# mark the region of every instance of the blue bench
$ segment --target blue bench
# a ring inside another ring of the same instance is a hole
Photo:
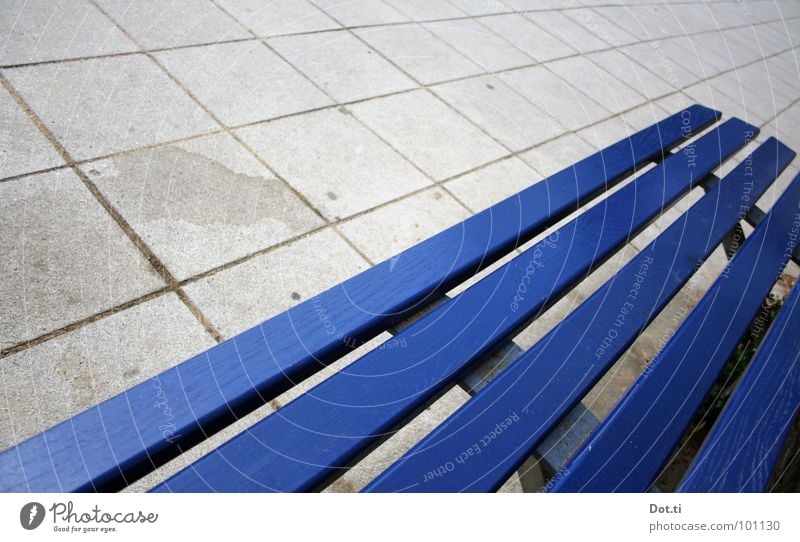
[[[132,483],[287,390],[366,341],[424,311],[422,315],[402,326],[393,340],[404,348],[376,348],[153,489],[157,491],[309,491],[321,489],[453,386],[460,385],[475,395],[461,408],[369,484],[366,491],[495,491],[554,434],[567,443],[573,418],[591,418],[579,402],[742,219],[756,227],[717,280],[606,419],[561,458],[545,457],[558,472],[547,488],[552,491],[641,491],[649,489],[789,258],[796,258],[795,242],[800,228],[800,178],[793,180],[766,216],[753,205],[795,156],[775,138],[769,138],[721,180],[713,172],[757,135],[758,129],[736,118],[721,122],[719,112],[695,104],[584,159],[386,261],[0,454],[0,491],[116,491]],[[800,403],[800,312],[796,287],[681,484],[681,491],[764,490]],[[508,348],[512,337],[610,257],[696,185],[707,193],[540,341],[513,361],[493,354]],[[532,245],[451,299],[444,294],[531,240]],[[154,406],[162,395],[170,398],[170,429],[163,429],[163,413]],[[603,198],[585,210],[581,208],[593,198]]]

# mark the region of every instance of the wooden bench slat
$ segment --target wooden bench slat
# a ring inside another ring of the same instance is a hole
[[[643,164],[662,157],[662,153],[719,118],[719,112],[695,105],[603,150],[382,263],[313,298],[233,338],[0,454],[0,491],[74,491],[119,489],[279,394],[348,351],[355,342],[367,340],[395,322],[427,305],[441,294],[537,234]],[[325,326],[320,314],[335,324],[336,334]]]
[[[490,491],[498,489],[628,348],[648,324],[690,278],[702,260],[710,254],[740,217],[740,206],[746,192],[754,203],[791,159],[793,153],[773,139],[754,152],[751,170],[742,162],[731,173],[551,331],[404,456],[373,481],[365,491]],[[752,187],[744,185],[751,173]]]
[[[674,154],[626,186],[453,299],[446,302],[401,331],[397,336],[407,347],[374,350],[292,402],[162,484],[156,491],[300,491],[314,489],[336,474],[352,460],[418,410],[475,361],[485,355],[592,269],[603,261],[672,202],[744,144],[758,130],[735,118],[698,139],[691,152]]]
[[[800,287],[796,286],[784,304],[738,385],[723,410],[681,483],[677,491],[690,492],[760,492],[766,489],[793,421],[800,407]],[[796,220],[796,232],[800,236],[800,215]]]
[[[797,218],[800,199],[800,175],[792,182],[764,220],[742,246],[727,267],[636,382],[566,466],[552,487],[552,491],[616,491],[637,492],[645,490],[653,483],[731,354],[770,290],[791,254],[787,247],[788,234]]]

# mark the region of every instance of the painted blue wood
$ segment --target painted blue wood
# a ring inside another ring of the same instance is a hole
[[[437,307],[396,335],[406,347],[374,350],[278,411],[167,481],[157,491],[257,491],[264,490],[297,491],[313,489],[337,473],[352,460],[420,408],[473,363],[505,339],[607,257],[693,184],[739,148],[757,129],[734,118],[695,142],[692,152],[674,154],[649,171],[459,295]]]
[[[760,492],[766,489],[792,424],[800,408],[800,288],[797,284],[776,318],[749,366],[679,486],[678,492]],[[796,237],[800,234],[800,208],[792,228]]]
[[[627,393],[567,465],[552,486],[552,491],[571,492],[645,491],[653,482],[679,440],[783,268],[793,249],[786,244],[793,224],[798,218],[800,195],[799,175],[775,204],[765,219],[743,245],[724,271]]]
[[[333,288],[37,436],[0,454],[0,491],[75,491],[119,489],[279,394],[348,351],[355,344],[368,339],[441,296],[446,291],[499,258],[521,242],[525,242],[643,164],[662,157],[662,153],[717,119],[720,113],[696,104],[599,152]]]
[[[423,492],[490,491],[498,489],[603,375],[682,286],[740,218],[743,204],[754,203],[795,154],[772,138],[754,153],[751,166],[741,164],[550,332],[500,374],[461,408],[370,484],[365,491],[412,491]]]

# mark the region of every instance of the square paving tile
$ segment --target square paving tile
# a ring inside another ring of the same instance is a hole
[[[51,340],[5,358],[0,365],[0,376],[4,389],[4,400],[0,409],[0,449],[5,449],[155,375],[216,344],[207,332],[175,294],[167,294],[84,326]]]
[[[248,38],[250,34],[209,0],[96,0],[101,7],[123,28],[146,49],[151,49],[211,43],[226,40]]]
[[[282,37],[269,40],[270,44],[293,65],[304,73],[339,102],[347,102],[413,88],[417,85],[412,80],[347,31],[334,32]]]
[[[618,115],[592,126],[583,129],[576,133],[581,137],[588,142],[598,150],[603,149],[616,142],[626,138],[637,130],[632,128],[626,120],[624,115]],[[650,121],[647,125],[651,125],[658,120],[651,116]]]
[[[471,16],[480,16],[485,15],[511,12],[514,9],[503,2],[495,0],[448,0],[448,2],[455,6],[465,13]]]
[[[215,130],[219,127],[192,99],[149,59],[141,55],[42,65],[6,70],[5,75],[75,159],[86,159]]]
[[[584,94],[579,88],[572,86],[542,66],[533,67],[509,72],[498,75],[503,81],[525,97],[541,110],[546,111],[553,117],[568,128],[574,130],[601,120],[610,114],[596,102]]]
[[[628,12],[623,17],[623,21],[629,17],[632,21],[628,24],[634,24],[643,28],[646,34],[646,39],[662,39],[679,30],[670,24],[662,17],[657,16],[653,13],[649,11],[643,6],[629,6],[620,8],[616,11],[615,15],[619,15],[622,10]]]
[[[717,110],[723,113],[723,118],[728,118],[732,116],[741,116],[745,120],[746,111],[742,109],[741,104],[727,95],[727,94],[715,89],[711,86],[710,81],[702,81],[684,90],[684,92],[692,101]]]
[[[261,0],[218,0],[218,4],[229,12],[245,27],[261,37],[268,37],[276,35],[325,30],[340,28],[340,26],[322,11],[305,0],[293,0],[289,2],[278,0],[265,1]]]
[[[350,27],[396,23],[410,21],[409,17],[389,4],[380,0],[314,0],[313,2],[330,16],[345,26]]]
[[[647,66],[650,71],[675,88],[684,88],[693,84],[700,79],[688,66],[689,62],[685,62],[678,57],[678,61],[662,44],[666,41],[657,41],[637,44],[620,48],[619,51],[643,66]]]
[[[195,139],[175,145],[140,151],[86,164],[83,168],[112,204],[180,281],[184,279],[253,253],[322,225],[323,221],[290,190],[229,135],[218,135],[207,138]]]
[[[537,26],[522,14],[508,14],[480,19],[480,23],[491,30],[496,34],[504,38],[510,43],[526,53],[532,58],[541,62],[576,54],[576,50],[564,41],[551,35]]]
[[[60,155],[8,92],[0,87],[0,178],[13,176],[57,166],[64,163]]]
[[[488,75],[436,86],[433,90],[452,106],[513,151],[518,151],[564,134],[567,130],[557,122],[510,88],[495,76]]]
[[[449,43],[459,51],[487,71],[495,71],[533,64],[535,60],[486,27],[474,20],[454,20],[441,22],[429,23],[425,25],[443,40]]]
[[[579,89],[600,104],[609,111],[617,113],[642,104],[646,99],[623,82],[593,63],[584,56],[565,59],[549,63],[547,67],[574,87]]]
[[[571,47],[581,53],[586,53],[598,50],[610,48],[610,45],[594,34],[562,13],[554,11],[530,13],[525,15],[531,20],[556,38],[565,42]]]
[[[0,343],[5,348],[54,330],[160,288],[164,284],[129,239],[69,168],[0,183],[0,281]]]
[[[600,15],[591,9],[585,8],[581,9],[576,9],[566,10],[562,12],[567,17],[606,43],[615,47],[635,43],[639,41],[639,39],[621,28],[613,22]]]
[[[509,152],[443,103],[424,90],[358,103],[350,108],[355,115],[379,134],[401,153],[436,180],[442,180],[498,158]]]
[[[464,17],[465,13],[448,2],[432,2],[429,0],[383,0],[387,3],[410,18],[412,21],[428,21],[441,19]]]
[[[511,157],[450,181],[444,186],[476,213],[502,200],[519,192],[541,180],[542,176],[517,157]]]
[[[653,37],[648,29],[632,10],[631,7],[614,6],[592,7],[592,10],[635,37],[640,41],[652,39]]]
[[[337,226],[344,235],[363,253],[374,263],[381,262],[467,218],[471,214],[451,196],[439,188],[431,189],[393,203],[342,223]]]
[[[3,0],[0,19],[0,65],[9,65],[137,51],[137,47],[106,17],[87,0],[75,0],[68,2],[54,2],[50,0]]]
[[[166,67],[189,91],[227,126],[235,126],[308,110],[332,104],[332,100],[258,40],[160,52],[155,55]]]
[[[681,20],[675,16],[674,9],[672,6],[659,5],[644,5],[633,8],[637,16],[641,22],[647,26],[653,36],[658,38],[671,36],[682,35],[689,31]]]
[[[246,330],[279,313],[343,281],[368,267],[367,262],[333,231],[327,229],[313,235],[259,256],[186,286],[185,291],[210,321],[226,338]]]
[[[328,109],[242,129],[237,132],[257,153],[329,219],[337,220],[365,210],[423,187],[431,183],[421,173],[350,115],[337,109]]]
[[[420,25],[397,25],[384,27],[362,29],[355,31],[373,47],[417,80],[425,85],[482,73],[482,69],[424,27]]]
[[[594,53],[585,57],[619,80],[622,81],[648,99],[654,99],[675,91],[677,89],[650,71],[618,51],[614,50]]]
[[[567,134],[524,153],[520,157],[544,177],[546,177],[573,165],[577,161],[594,153],[595,149],[588,143],[573,134]]]

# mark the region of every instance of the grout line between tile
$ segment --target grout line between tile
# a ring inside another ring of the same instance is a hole
[[[132,51],[47,60],[8,64],[0,65],[0,69],[25,67],[56,63],[128,56],[148,52],[152,53],[221,44],[246,42],[255,40],[336,32],[347,29],[365,29],[389,26],[399,26],[413,24],[421,24],[503,16],[514,14],[534,14],[538,12],[558,12],[576,9],[589,9],[626,7],[621,3],[609,3],[589,6],[546,7],[538,9],[516,10],[509,6],[509,11],[497,13],[472,16],[465,13],[456,6],[451,4],[465,14],[462,16],[431,19],[402,21],[390,23],[383,23],[360,25],[338,28],[293,32],[248,38],[235,38],[185,45],[147,49],[140,51]],[[658,0],[654,0],[627,7],[651,6],[659,6],[664,3]],[[715,4],[726,4],[740,5],[740,0],[729,0],[711,3]],[[691,5],[698,0],[685,0],[672,2],[676,5]],[[786,19],[770,19],[756,24],[766,24],[784,21]],[[403,11],[393,5],[393,8],[407,16]],[[730,27],[739,28],[752,24]],[[800,17],[788,17],[789,20]]]
[[[237,259],[178,282],[173,276],[166,287],[129,301],[86,318],[69,324],[59,329],[53,330],[33,339],[14,345],[0,352],[0,358],[35,345],[116,313],[127,308],[131,307],[173,291],[177,294],[211,335],[220,343],[223,338],[206,319],[181,288],[183,286],[208,277],[259,256],[270,252],[325,229],[330,228],[339,233],[336,225],[322,217],[325,222],[323,226],[308,231]],[[70,168],[77,174],[92,193],[123,229],[129,237],[133,236],[139,239],[138,243],[132,239],[137,248],[153,253],[130,227],[93,184],[77,166],[83,164],[100,159],[105,157],[92,158],[78,162],[72,160],[66,150],[28,105],[19,94],[0,72],[0,82],[13,97],[40,130],[67,162],[66,166],[61,166],[1,179],[0,181],[13,180],[49,171]],[[445,190],[471,213],[475,212],[457,198],[443,185],[453,180],[490,166],[494,164],[526,152],[549,142],[551,139],[512,153],[438,181],[432,181],[438,186]],[[219,120],[212,116],[223,128],[212,132],[140,148],[110,155],[108,157],[140,151],[145,148],[162,147],[181,141],[189,140],[221,133],[228,133],[242,126],[225,127]],[[374,207],[349,216],[340,222],[349,221],[378,209],[408,198],[431,189],[433,186],[426,186]],[[429,85],[421,85],[421,88],[427,88],[459,80],[473,78],[526,68],[531,66],[523,66],[475,75]],[[383,97],[415,91],[420,89],[409,89],[381,96],[357,100],[350,102],[335,103],[334,105],[322,107],[316,110],[325,109],[358,103]],[[789,48],[719,73],[715,77],[785,53],[793,49]],[[581,130],[589,128],[616,116],[621,116],[630,111],[641,106],[641,104],[606,118],[601,119],[596,122],[581,128]],[[799,98],[787,106],[761,125],[763,128],[800,101]],[[252,149],[250,149],[237,138],[237,141],[267,167],[270,172],[285,183],[289,184],[277,175],[268,164],[264,163]],[[158,272],[164,271],[170,273],[159,260],[154,256],[156,263],[144,253],[143,254]],[[374,263],[356,247],[345,238],[346,242],[364,258],[369,264]],[[207,109],[177,81],[175,82],[205,110]],[[654,99],[664,98],[678,94],[682,94],[682,90],[677,90]],[[260,121],[243,125],[246,126],[270,122],[278,119],[270,119],[266,121]],[[309,110],[285,116],[292,116],[309,113]],[[163,67],[159,65],[174,81],[172,75]],[[310,204],[306,203],[311,209],[317,211]],[[240,39],[235,41],[252,41],[245,39]],[[264,43],[270,50],[274,51],[268,44]],[[294,192],[294,188],[289,185],[290,189]],[[556,137],[561,137],[567,134],[562,134]],[[142,54],[140,53],[125,53],[129,54]],[[371,25],[375,26],[387,26],[385,25]],[[105,55],[109,56],[120,56],[118,55]],[[528,165],[531,170],[536,171]],[[301,198],[304,202],[306,198]],[[379,51],[379,55],[383,56]]]
[[[229,130],[236,130],[247,127],[256,126],[309,113],[335,108],[341,105],[347,106],[387,97],[413,92],[420,89],[415,88],[396,91],[326,106],[322,106],[302,111],[278,116],[268,119],[250,122],[228,127],[221,127],[220,129],[148,145],[144,145],[135,149],[120,151],[76,161],[77,166],[100,160],[114,158],[145,150],[166,147],[174,144],[219,134],[225,133]],[[544,66],[549,63],[558,60],[563,60],[583,55],[578,53],[545,62],[536,62],[502,70],[488,71],[478,74],[465,76],[421,86],[421,88],[434,87],[490,75],[498,75],[525,69],[540,65]],[[770,55],[715,74],[712,77],[717,77],[748,66],[760,61],[792,51],[793,48],[788,48]],[[54,170],[64,166],[33,171],[4,178],[0,178],[0,182],[17,179],[30,175]],[[662,76],[654,72],[647,66],[642,64],[635,59],[626,55],[629,60],[639,65],[649,73],[664,81]],[[671,92],[656,96],[646,96],[647,100],[651,102],[675,94],[683,89],[676,89]],[[612,114],[594,123],[581,127],[576,133],[622,113]],[[536,107],[542,109],[525,97],[512,87],[510,89]],[[594,53],[606,52],[616,50],[614,46],[609,48],[596,51]],[[146,55],[145,51],[125,54],[139,54]],[[700,35],[717,31],[696,33],[692,35]],[[104,58],[117,55],[107,55],[93,58]],[[730,27],[733,28],[744,28],[752,25],[744,25],[740,27]],[[253,41],[258,38],[255,38],[237,41]],[[58,62],[70,62],[78,60],[66,60]],[[559,120],[549,117],[555,121],[560,124]],[[643,41],[638,43],[649,43],[649,41]],[[338,33],[345,29],[337,29]],[[672,83],[667,82],[671,86],[675,87]],[[624,111],[629,111],[634,108],[630,108]],[[577,135],[585,141],[584,137]],[[703,82],[699,80],[695,84]],[[543,114],[549,114],[544,110]],[[800,19],[800,16],[794,18]]]

